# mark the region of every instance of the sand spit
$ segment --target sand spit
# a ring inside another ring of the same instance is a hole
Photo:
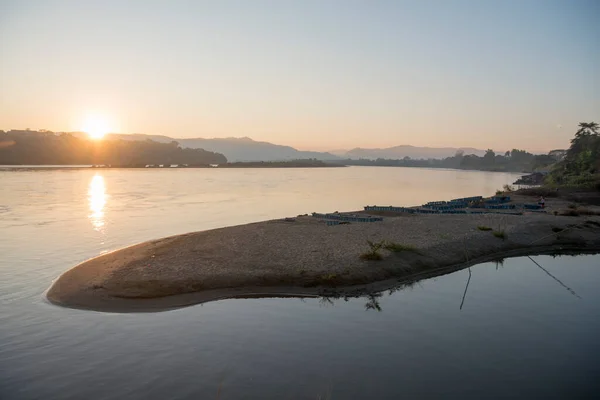
[[[310,216],[297,217],[294,221],[275,220],[191,233],[145,242],[88,260],[67,271],[55,281],[47,293],[48,301],[62,306],[103,311],[159,311],[224,298],[262,296],[312,296],[335,292],[339,295],[387,289],[398,283],[440,274],[497,258],[539,253],[573,251],[600,251],[600,217],[595,215],[577,216],[555,216],[551,204],[548,214],[531,212],[520,215],[487,214],[386,216],[383,221],[330,226]],[[417,251],[406,250],[398,252],[381,250],[382,261],[365,261],[359,255],[369,250],[366,240],[392,242],[416,247]],[[554,207],[563,209],[567,206],[556,199]],[[504,232],[504,238],[500,237],[493,232]],[[479,230],[485,226],[492,230]]]

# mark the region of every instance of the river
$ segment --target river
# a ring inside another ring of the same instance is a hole
[[[105,170],[80,169],[0,171],[0,399],[272,399],[523,398],[578,398],[597,392],[600,321],[599,256],[556,257],[511,258],[501,263],[488,263],[422,282],[376,298],[342,299],[231,299],[159,313],[117,314],[68,309],[46,303],[43,293],[63,271],[90,257],[145,240],[187,232],[313,212],[356,210],[368,204],[405,206],[457,197],[488,195],[519,177],[515,174],[411,168],[352,167],[324,169],[229,169]]]

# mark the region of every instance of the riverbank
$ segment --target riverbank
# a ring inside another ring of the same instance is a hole
[[[54,282],[47,294],[48,301],[64,306],[105,311],[154,311],[225,298],[242,296],[321,295],[334,292],[339,295],[387,289],[402,281],[413,280],[441,274],[477,263],[499,258],[528,254],[569,251],[600,251],[600,217],[595,215],[563,216],[553,214],[569,210],[569,203],[560,199],[552,199],[548,204],[547,213],[527,212],[522,215],[496,214],[388,214],[381,221],[330,226],[313,217],[303,216],[287,220],[275,220],[185,234],[146,242],[91,259],[66,272]],[[367,241],[387,243],[388,250],[380,249],[381,260],[366,260],[360,257],[370,250]]]

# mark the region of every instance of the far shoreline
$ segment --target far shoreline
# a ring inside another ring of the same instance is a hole
[[[0,165],[0,171],[47,170],[119,170],[123,169],[132,170],[169,170],[192,169],[277,169],[279,168],[284,169],[291,168],[295,169],[310,168],[343,168],[347,167],[346,165],[330,164],[325,163],[321,164],[312,164],[292,163],[288,164],[282,163],[276,163],[270,164],[266,162],[264,163],[250,163],[242,165],[235,163],[211,166],[212,165],[169,165],[129,166],[81,165]]]
[[[526,175],[528,172],[508,171],[497,171],[481,169],[470,169],[439,167],[416,166],[373,166],[351,165],[329,163],[325,165],[316,165],[312,166],[308,165],[280,166],[222,166],[218,167],[204,166],[171,167],[169,166],[158,167],[120,166],[109,167],[105,166],[79,165],[0,165],[0,172],[4,171],[9,172],[38,171],[73,170],[89,170],[98,171],[121,170],[195,170],[199,169],[203,170],[248,169],[303,169],[356,168],[384,168],[407,169],[419,169],[437,171],[452,171],[493,173],[497,174]],[[527,185],[522,186],[527,188]]]

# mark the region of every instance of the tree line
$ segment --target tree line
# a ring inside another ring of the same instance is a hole
[[[387,159],[379,158],[375,160],[364,159],[354,160],[351,159],[336,161],[348,165],[377,166],[416,167],[461,169],[472,170],[496,171],[519,172],[528,172],[546,168],[559,161],[565,154],[565,150],[553,150],[547,154],[535,155],[526,151],[517,149],[500,154],[496,154],[492,149],[488,149],[483,157],[472,154],[465,155],[463,151],[459,151],[453,156],[442,159],[411,159],[409,156],[402,159]]]
[[[51,132],[25,131],[12,130],[7,132],[0,131],[0,165],[100,165],[123,166],[141,166],[151,164],[187,164],[191,166],[198,166],[212,164],[222,164],[227,162],[226,157],[222,154],[199,149],[181,148],[175,140],[170,143],[161,143],[149,140],[143,141],[129,141],[117,139],[94,140],[85,138],[79,138],[67,133],[57,134]]]

